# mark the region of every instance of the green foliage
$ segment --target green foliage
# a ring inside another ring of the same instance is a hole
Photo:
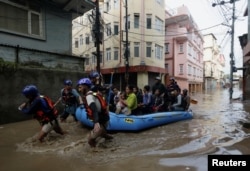
[[[0,59],[0,73],[12,73],[17,71],[17,66],[14,62],[4,61],[1,57]]]

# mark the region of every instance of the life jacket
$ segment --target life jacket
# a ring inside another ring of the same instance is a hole
[[[73,93],[72,94],[73,89],[69,90],[67,90],[65,88],[63,89],[62,89],[61,93],[62,99],[62,101],[67,105],[72,105],[76,104],[77,100]]]
[[[45,113],[42,109],[38,110],[36,113],[36,114],[35,118],[41,123],[49,122],[57,118],[58,116],[58,110],[55,108],[54,103],[48,96],[41,95],[37,98],[41,98],[45,100],[46,104],[49,109],[48,108],[48,112]]]
[[[106,101],[103,96],[98,93],[94,92],[91,93],[90,93],[87,95],[91,94],[99,100],[101,108],[101,112],[99,114],[103,116],[110,114],[108,112],[108,106]],[[85,95],[84,102],[84,106],[85,108],[89,119],[93,120],[94,119],[93,117],[93,113],[92,109],[88,106],[86,99],[86,97]]]

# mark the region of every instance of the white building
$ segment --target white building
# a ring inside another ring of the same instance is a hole
[[[137,85],[142,89],[144,85],[153,85],[155,77],[166,73],[164,59],[165,23],[165,0],[127,0],[128,4],[127,8],[128,34],[128,47],[130,52],[129,59],[129,84]],[[110,83],[110,76],[113,71],[114,73],[113,84],[119,88],[124,88],[125,84],[125,71],[124,44],[126,40],[125,24],[126,14],[126,5],[124,0],[104,0],[104,2],[100,4],[101,18],[100,18],[103,28],[103,41],[101,47],[100,46],[102,56],[100,62],[101,72],[106,83]],[[94,28],[95,12],[91,11],[89,13],[73,21],[73,46],[73,53],[76,55],[80,55],[87,58],[85,67],[86,71],[96,70],[96,55],[95,57],[96,48],[94,44],[93,32]]]
[[[225,60],[224,55],[221,54],[219,48],[219,47],[216,41],[217,40],[215,36],[212,34],[206,34],[208,35],[204,35],[204,88],[207,89],[212,89],[219,88],[224,85],[225,81],[224,80],[224,74]]]

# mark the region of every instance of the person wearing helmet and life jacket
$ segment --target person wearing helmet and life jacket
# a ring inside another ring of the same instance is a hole
[[[91,87],[91,91],[99,93],[103,95],[103,92],[107,91],[107,89],[108,91],[110,87],[108,86],[109,87],[105,87],[101,85],[101,81],[102,79],[100,74],[96,71],[92,71],[91,73],[90,71],[89,78],[90,79],[92,84]]]
[[[64,81],[64,87],[65,88],[61,89],[61,100],[64,105],[64,110],[60,117],[61,122],[65,122],[69,115],[72,115],[75,121],[77,121],[77,119],[75,115],[76,110],[78,105],[82,106],[83,108],[83,103],[82,99],[80,95],[77,91],[77,90],[72,87],[73,85],[72,81],[68,79]]]
[[[109,121],[109,113],[106,102],[101,95],[91,90],[92,83],[90,79],[88,78],[83,78],[78,81],[77,87],[78,85],[78,91],[82,93],[83,96],[84,106],[87,113],[88,118],[94,122],[94,126],[93,131],[92,129],[88,138],[88,143],[91,147],[95,147],[96,145],[96,140],[98,137],[102,137],[106,139],[112,139],[113,137],[107,134],[106,128]]]
[[[60,126],[57,120],[57,116],[58,112],[55,108],[55,107],[52,101],[46,96],[41,96],[36,86],[34,85],[26,85],[22,91],[22,93],[28,100],[28,101],[21,104],[18,108],[22,113],[30,115],[33,115],[34,118],[37,119],[41,126],[42,127],[40,132],[38,136],[38,139],[41,143],[47,135],[47,134],[53,130],[57,133],[62,135],[65,133]]]

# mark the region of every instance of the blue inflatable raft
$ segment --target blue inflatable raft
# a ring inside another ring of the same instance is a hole
[[[109,112],[110,116],[110,120],[107,129],[109,131],[140,131],[146,129],[163,125],[170,123],[179,121],[183,120],[192,119],[193,117],[193,112],[191,111],[172,111],[170,112],[162,112],[143,115],[132,115],[116,114],[112,112]],[[89,127],[93,127],[93,123],[92,121],[88,119],[85,109],[83,109],[77,108],[76,114],[76,118],[83,124]]]

